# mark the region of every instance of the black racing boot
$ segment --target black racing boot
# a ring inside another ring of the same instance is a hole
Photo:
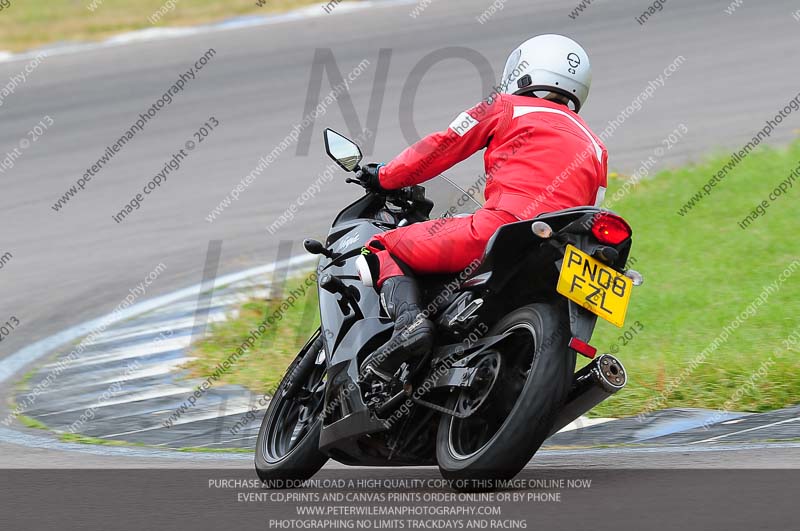
[[[368,371],[387,381],[390,380],[402,363],[427,354],[433,346],[434,325],[420,309],[420,295],[416,280],[409,276],[389,277],[383,284],[380,291],[381,302],[388,315],[395,321],[394,333],[389,341],[367,357],[361,365],[361,373]]]

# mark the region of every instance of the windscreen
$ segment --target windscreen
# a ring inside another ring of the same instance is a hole
[[[483,195],[482,191],[476,188],[472,189],[472,195],[444,176],[439,176],[420,185],[425,188],[425,193],[426,197],[434,202],[434,207],[429,217],[433,219],[444,217],[450,217],[462,214],[471,214],[481,207],[481,203],[477,199],[482,199]]]

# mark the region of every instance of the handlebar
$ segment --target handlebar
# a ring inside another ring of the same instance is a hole
[[[417,186],[413,186],[392,190],[386,190],[379,195],[386,195],[388,200],[394,200],[411,202],[416,201],[420,201],[425,199],[424,188]],[[360,180],[349,177],[345,179],[345,183],[358,185],[366,189],[365,185]]]
[[[424,186],[415,185],[394,190],[387,190],[378,192],[367,190],[367,193],[380,197],[386,202],[401,208],[405,212],[404,217],[408,217],[416,220],[425,220],[433,208],[434,204],[431,200],[426,197]],[[345,180],[346,183],[356,184],[366,189],[363,182],[358,179],[348,177]]]

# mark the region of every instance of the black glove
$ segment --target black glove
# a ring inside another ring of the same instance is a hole
[[[385,190],[381,187],[379,179],[379,170],[384,164],[371,163],[363,166],[360,169],[355,175],[356,178],[367,191],[374,192],[384,192]]]

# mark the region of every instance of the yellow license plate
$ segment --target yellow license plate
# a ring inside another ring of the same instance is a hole
[[[619,327],[623,326],[633,284],[631,279],[595,259],[571,245],[567,245],[557,287],[558,292],[586,309]]]

